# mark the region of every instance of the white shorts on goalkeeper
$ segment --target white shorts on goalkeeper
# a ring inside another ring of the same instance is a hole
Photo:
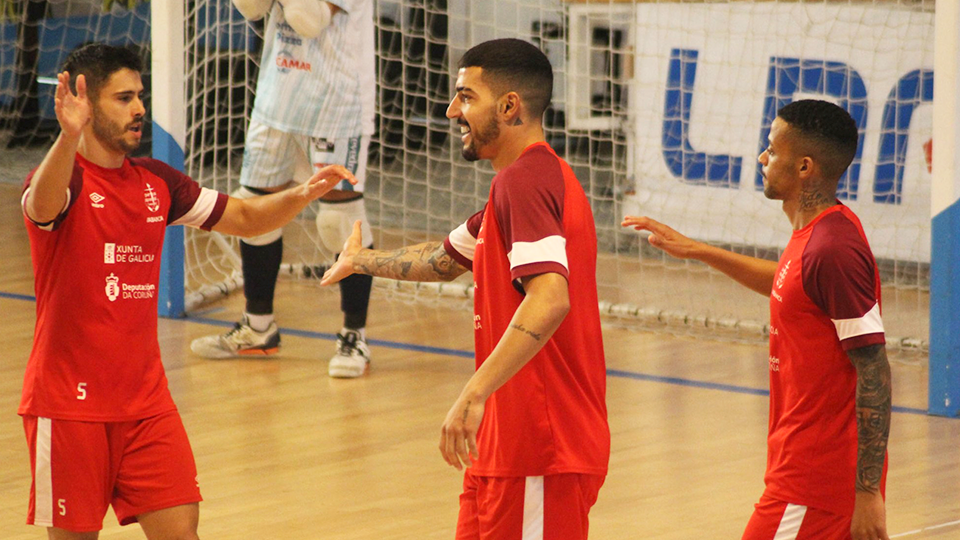
[[[359,183],[352,185],[345,180],[335,188],[347,191],[363,192],[366,174],[366,165],[370,139],[369,135],[335,139],[328,139],[288,133],[251,120],[246,137],[240,181],[241,186],[268,190],[285,185],[291,180],[302,183],[323,166],[333,164],[343,165],[357,177]]]

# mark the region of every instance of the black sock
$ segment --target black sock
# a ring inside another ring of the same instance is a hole
[[[263,315],[273,313],[273,304],[277,279],[282,258],[283,248],[283,242],[281,238],[274,242],[261,246],[255,246],[240,242],[243,274],[244,278],[244,292],[246,300],[246,313]]]
[[[341,309],[344,314],[344,324],[345,328],[357,329],[365,327],[372,284],[372,276],[357,274],[353,274],[339,282],[341,298]]]

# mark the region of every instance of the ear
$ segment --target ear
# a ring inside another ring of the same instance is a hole
[[[498,105],[498,111],[507,123],[513,123],[510,121],[519,116],[520,110],[520,96],[515,92],[509,92],[500,98]]]
[[[804,156],[801,160],[799,167],[798,172],[801,178],[804,179],[810,178],[814,174],[814,170],[815,166],[814,161],[808,156]]]

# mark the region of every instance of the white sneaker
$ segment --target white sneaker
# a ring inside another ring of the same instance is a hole
[[[337,334],[336,354],[330,359],[328,367],[328,376],[336,378],[357,378],[362,376],[366,373],[370,363],[370,351],[365,341],[358,332],[349,330],[342,334]]]
[[[278,352],[280,345],[280,338],[279,329],[273,321],[265,332],[258,332],[249,325],[247,317],[245,315],[241,322],[235,324],[231,330],[223,334],[207,336],[195,339],[191,344],[191,350],[196,354],[202,357],[212,359],[218,359],[254,356],[273,356]]]

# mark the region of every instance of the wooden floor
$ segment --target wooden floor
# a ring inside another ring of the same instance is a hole
[[[470,313],[443,305],[412,305],[375,294],[367,333],[374,340],[372,372],[361,380],[329,380],[325,360],[333,353],[332,333],[340,326],[337,291],[287,281],[280,286],[277,312],[284,334],[283,356],[272,360],[208,361],[190,355],[191,339],[220,331],[237,317],[242,300],[238,294],[191,320],[160,320],[160,340],[170,384],[192,441],[205,500],[200,509],[202,539],[449,539],[453,536],[461,476],[443,462],[437,450],[440,422],[472,371]],[[608,400],[613,448],[608,479],[591,514],[591,538],[605,540],[642,539],[738,539],[762,489],[768,399],[757,391],[766,389],[767,354],[763,346],[721,343],[605,328],[608,369]],[[926,363],[909,357],[894,360],[895,405],[902,409],[893,418],[888,486],[888,527],[893,538],[960,540],[960,421],[926,416]],[[29,463],[20,420],[16,413],[25,362],[31,345],[35,305],[26,236],[17,209],[17,188],[0,185],[0,231],[5,253],[0,262],[0,305],[3,354],[0,358],[0,538],[11,540],[46,538],[42,530],[23,525],[29,486]],[[101,539],[142,539],[138,526],[119,528],[109,513]]]

